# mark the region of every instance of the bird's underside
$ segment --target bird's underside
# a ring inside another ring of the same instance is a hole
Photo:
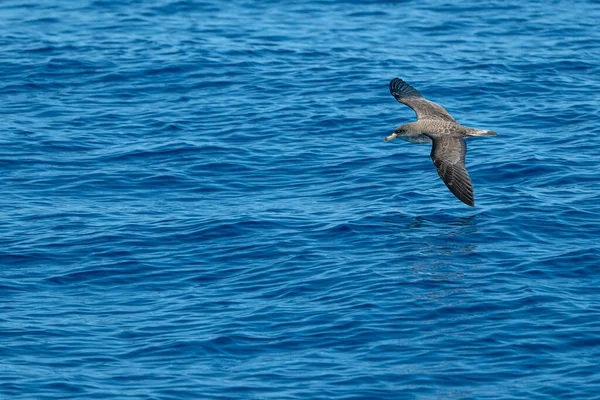
[[[425,99],[417,90],[399,78],[395,78],[390,83],[390,92],[399,102],[408,106],[414,110],[417,116],[417,122],[404,125],[398,128],[393,135],[387,137],[386,141],[397,137],[407,135],[409,141],[423,142],[424,136],[430,139],[432,143],[431,157],[439,175],[448,188],[459,200],[470,206],[474,206],[474,197],[471,180],[467,172],[465,164],[465,157],[467,148],[464,138],[470,136],[493,136],[495,132],[480,130],[462,126],[451,116],[445,108],[438,104]]]

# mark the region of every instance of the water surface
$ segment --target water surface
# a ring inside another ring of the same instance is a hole
[[[505,1],[448,3],[440,0],[414,1],[135,1],[126,5],[108,1],[50,2],[4,1],[0,6],[1,128],[0,267],[0,395],[13,399],[368,399],[429,398],[451,399],[596,398],[600,394],[600,317],[600,186],[597,137],[600,133],[600,5],[592,1]],[[444,105],[462,124],[499,132],[497,137],[473,139],[468,144],[467,166],[474,184],[476,208],[466,207],[444,187],[429,157],[430,146],[383,140],[394,127],[414,119],[414,113],[390,97],[387,84],[398,75],[431,99]]]

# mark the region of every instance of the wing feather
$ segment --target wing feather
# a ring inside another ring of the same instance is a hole
[[[399,78],[394,78],[389,84],[390,92],[399,102],[408,106],[415,111],[418,120],[426,119],[433,120],[438,120],[456,122],[456,121],[443,106],[426,99],[413,87],[401,79]]]
[[[464,139],[460,137],[445,136],[432,139],[433,143],[431,157],[439,175],[451,192],[460,200],[464,203],[470,206],[474,206],[474,197],[471,180],[467,172],[465,164],[465,158],[467,148]]]

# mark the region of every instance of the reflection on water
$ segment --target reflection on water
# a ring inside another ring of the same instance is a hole
[[[473,269],[478,267],[477,246],[474,239],[478,233],[478,215],[458,217],[442,213],[423,216],[413,216],[399,215],[387,216],[384,220],[388,226],[394,227],[397,245],[394,249],[394,268],[385,272],[396,277],[394,278],[409,284],[411,298],[424,308],[433,309],[443,306],[460,305],[464,300],[463,298],[473,283],[466,278]]]
[[[476,229],[477,221],[477,215],[473,215],[466,217],[456,217],[441,213],[439,214],[435,214],[431,216],[416,216],[411,218],[414,222],[409,225],[409,228],[418,228],[424,226],[432,226],[441,230],[440,235],[448,235],[452,236],[459,234],[467,233],[468,228],[473,227]],[[451,230],[451,228],[456,228],[455,230]],[[474,232],[474,230],[470,230],[469,232]]]

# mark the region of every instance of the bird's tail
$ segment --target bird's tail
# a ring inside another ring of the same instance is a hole
[[[496,132],[488,130],[472,129],[468,134],[468,136],[496,136],[497,134]]]

